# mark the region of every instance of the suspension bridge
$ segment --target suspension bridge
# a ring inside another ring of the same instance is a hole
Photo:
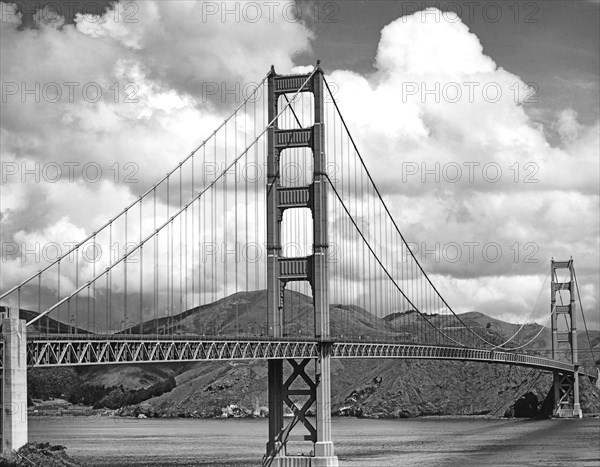
[[[544,329],[520,339],[523,325],[508,340],[468,324],[448,304],[414,255],[368,169],[318,62],[310,74],[278,75],[273,68],[256,88],[205,140],[166,175],[91,234],[52,261],[24,265],[28,276],[22,280],[3,276],[0,303],[4,310],[2,324],[2,448],[6,453],[27,442],[27,408],[26,369],[32,367],[224,360],[266,360],[268,367],[269,427],[263,466],[338,466],[331,434],[330,405],[330,362],[332,358],[397,358],[469,361],[524,366],[554,373],[554,414],[561,417],[581,417],[578,382],[582,376],[597,378],[597,369],[579,364],[577,326],[578,288],[573,261],[551,261],[551,307],[548,313],[553,346],[549,354],[534,345]],[[303,429],[305,442],[312,443],[312,456],[296,457],[287,454],[286,446],[293,428]],[[248,306],[253,296],[266,290],[266,306]],[[294,414],[290,420],[284,419],[284,406]],[[221,309],[226,297],[233,298],[226,310]]]

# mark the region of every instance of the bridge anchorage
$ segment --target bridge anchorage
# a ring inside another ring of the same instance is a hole
[[[283,359],[273,359],[268,361],[269,436],[266,455],[263,460],[263,466],[286,467],[290,466],[334,467],[339,466],[331,437],[330,368],[331,347],[329,341],[329,309],[328,270],[326,256],[328,246],[327,233],[327,207],[323,72],[318,61],[316,69],[310,74],[285,76],[277,75],[273,66],[268,77],[268,120],[271,124],[268,130],[267,159],[267,305],[269,336],[275,338],[283,337],[284,290],[289,281],[308,281],[312,289],[314,312],[314,336],[318,343],[318,355],[315,359],[287,360],[294,371],[284,382]],[[281,231],[284,210],[302,208],[311,210],[313,221],[313,255],[301,258],[286,258],[282,256]],[[288,93],[312,92],[314,122],[312,127],[286,130],[278,128],[279,100]],[[280,163],[285,160],[286,149],[299,147],[310,148],[313,158],[313,180],[309,186],[289,188],[280,185]],[[290,432],[300,421],[309,433],[303,438],[314,443],[313,457],[294,457],[285,455]],[[284,404],[293,412],[293,419],[284,427]],[[315,405],[316,427],[306,416]],[[314,380],[306,371],[306,367],[315,360]],[[292,388],[296,381],[304,383],[304,389]],[[303,402],[294,401],[292,397],[305,397]]]

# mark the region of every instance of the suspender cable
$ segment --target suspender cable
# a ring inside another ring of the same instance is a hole
[[[168,220],[163,223],[156,231],[148,235],[140,244],[136,245],[130,250],[126,252],[111,265],[107,269],[108,273],[116,266],[126,259],[133,253],[137,251],[141,246],[152,238],[161,230],[171,224],[173,219],[181,214],[184,209],[203,196],[207,191],[215,186],[217,182],[221,180],[224,174],[242,159],[260,138],[266,133],[268,129],[288,106],[285,106],[248,146],[228,165],[219,174],[205,189],[200,192],[188,203]],[[94,277],[85,284],[74,291],[68,296],[56,303],[41,314],[31,319],[26,325],[32,324],[47,314],[58,308],[66,301],[84,289],[88,285],[99,279],[99,277]],[[313,71],[300,88],[301,89],[307,84],[312,77],[315,71]],[[295,93],[298,94],[300,90]]]
[[[124,326],[122,331],[126,331],[128,329],[127,298],[128,293],[127,284],[127,265],[128,261],[123,261],[124,274],[123,278],[124,282],[123,291],[124,309]],[[128,224],[128,212],[125,212],[124,219],[124,225],[125,223],[124,232],[124,242],[123,249],[126,253],[127,247],[127,242],[128,238],[127,234],[128,232],[127,228]],[[117,245],[119,252],[120,247]]]
[[[195,272],[196,268],[194,265],[194,261],[196,257],[195,252],[196,243],[195,242],[195,209],[191,209],[191,238],[192,248],[191,252],[192,276],[191,280],[192,286],[192,299],[191,308],[195,308],[196,304],[195,287]],[[195,174],[194,165],[195,159],[193,156],[192,161],[192,167],[191,174],[192,178],[191,183],[192,186],[191,191],[191,196],[193,197],[195,193]],[[187,269],[187,249],[186,251],[186,271]],[[200,202],[198,202],[198,210],[200,206]],[[198,263],[198,267],[200,267],[200,263]]]
[[[76,252],[75,257],[75,285],[77,289],[79,285],[79,252]],[[79,301],[77,296],[79,295],[75,296],[75,323],[74,330],[75,334],[78,326],[79,327],[78,321],[79,321],[78,305]]]
[[[185,273],[183,269],[183,242],[184,225],[183,221],[186,216],[187,212],[187,207],[184,211],[184,215],[178,216],[179,234],[179,304],[179,313],[181,314],[183,311],[183,307],[185,298],[183,294],[183,277]],[[182,201],[183,203],[182,194],[183,183],[182,180],[182,171],[180,165],[179,172],[179,209],[182,209]],[[180,328],[180,324],[181,316],[175,324],[176,328]]]
[[[153,189],[154,207],[154,213],[153,232],[157,232],[156,236],[154,238],[154,266],[153,270],[154,276],[154,330],[157,336],[158,336],[158,273],[159,269],[158,264],[158,235],[159,235],[156,229],[156,184]]]
[[[211,239],[216,240],[216,213],[215,204],[217,201],[216,185],[211,191]],[[211,265],[211,279],[212,297],[212,301],[215,302],[216,300],[216,282],[217,278],[216,267],[216,256],[212,254]],[[217,150],[216,139],[215,137],[213,148],[213,158],[215,168],[217,165]]]
[[[250,95],[208,136],[205,140],[194,149],[181,161],[179,165],[169,172],[153,186],[155,187],[164,183],[181,165],[186,163],[200,148],[204,147],[206,143],[218,133],[244,105],[247,102],[251,99],[255,102],[257,90],[261,87],[265,85],[268,75],[263,78],[263,79]],[[134,206],[138,201],[137,199],[114,217],[104,224],[97,230],[70,248],[63,254],[57,258],[51,263],[38,272],[41,273],[58,264],[63,259],[67,257],[101,231],[109,227],[110,224],[118,219]],[[0,295],[0,300],[11,294],[35,278],[37,273]],[[152,193],[153,189],[152,187],[142,194],[140,198],[144,198],[148,196]]]
[[[107,331],[113,331],[110,321],[111,314],[112,310],[111,302],[112,298],[112,273],[110,268],[107,273],[108,285],[110,288],[107,289],[107,318],[106,316],[107,324]],[[112,220],[109,225],[109,264],[112,263],[113,244],[112,239]]]
[[[228,174],[225,172],[223,179],[223,184],[221,188],[223,192],[223,210],[222,208],[223,216],[223,227],[224,236],[222,261],[223,259],[223,290],[224,296],[227,296],[227,285],[228,269],[227,260],[228,258],[227,251],[228,246],[227,241],[228,233],[227,216],[227,190],[226,183]],[[227,164],[227,147],[228,143],[227,132],[227,126],[225,126],[224,137],[224,156],[225,164]]]
[[[143,262],[144,258],[143,249],[142,245],[140,248],[139,262],[140,262],[139,272],[140,276],[139,287],[139,320],[138,333],[143,334],[142,324],[143,322]],[[143,215],[142,201],[140,199],[139,210],[139,244],[142,241]]]
[[[234,167],[234,240],[234,259],[235,263],[234,267],[235,275],[235,288],[234,293],[239,293],[238,284],[238,190],[238,170],[237,163]],[[236,308],[235,325],[235,332],[236,336],[239,335],[239,305],[237,299],[235,303]],[[237,114],[234,120],[234,154],[237,154]]]
[[[393,218],[388,208],[372,178],[367,168],[355,142],[347,126],[335,99],[332,100],[340,119],[365,171],[367,176],[370,181],[374,191],[381,203],[381,204],[390,220],[393,224],[396,231],[401,237],[406,246],[406,241],[404,237]],[[440,297],[446,306],[464,327],[478,339],[488,345],[495,346],[495,345],[478,335],[460,319],[448,304],[431,281],[416,258],[411,249],[410,253],[414,260],[415,266],[419,268],[424,278]],[[326,79],[324,77],[324,82],[329,93],[332,97],[333,95]]]
[[[203,304],[205,299],[207,295],[206,291],[207,277],[206,278],[207,270],[207,265],[203,253],[205,250],[206,241],[205,240],[205,235],[198,239],[200,240],[198,255],[198,262],[202,270],[202,275],[203,279],[199,287],[199,307]],[[206,208],[202,210],[202,224],[205,230],[207,225],[206,218],[206,213],[207,209]],[[204,199],[198,203],[198,207],[199,211],[198,214],[199,224],[200,222],[200,207],[201,203],[206,204]],[[206,148],[203,148],[203,159],[205,165],[206,163]],[[205,172],[203,172],[202,187],[206,183],[205,176]]]
[[[249,281],[249,260],[248,256],[249,234],[249,225],[248,220],[250,211],[248,201],[249,200],[248,193],[248,166],[246,166],[246,171],[242,171],[242,175],[244,179],[244,204],[245,208],[244,211],[245,215],[244,220],[245,221],[244,228],[245,237],[244,248],[242,252],[246,251],[246,257],[244,262],[245,266],[245,288],[246,292],[250,292]],[[247,108],[245,103],[244,105],[244,148],[247,143]]]
[[[576,275],[574,267],[573,270],[573,274],[576,287],[577,294],[583,321],[587,339],[590,348],[590,352],[593,360],[595,363],[595,359],[593,347],[590,339],[588,330],[585,316],[581,300],[581,296],[579,291],[577,278]]]
[[[439,332],[458,345],[464,348],[464,345],[456,341],[451,338],[429,321],[429,319],[421,313],[418,309],[404,293],[397,284],[386,268],[383,264],[374,250],[367,240],[346,206],[335,187],[332,183],[327,174],[325,174],[325,178],[327,179],[342,207],[368,248],[375,260],[380,266],[384,272],[397,288],[420,314],[423,318],[426,321]]]

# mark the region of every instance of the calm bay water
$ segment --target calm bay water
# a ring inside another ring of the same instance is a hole
[[[370,420],[347,418],[333,419],[333,436],[341,466],[379,467],[408,465],[431,466],[480,466],[529,465],[552,466],[575,465],[600,466],[600,418],[588,418],[581,420],[491,420],[480,418],[433,418],[393,420]],[[67,446],[67,452],[93,466],[246,466],[259,465],[265,449],[267,421],[263,419],[255,420],[137,419],[69,417],[36,417],[29,420],[29,437],[31,441],[46,441]],[[302,443],[291,443],[292,453],[302,451]]]

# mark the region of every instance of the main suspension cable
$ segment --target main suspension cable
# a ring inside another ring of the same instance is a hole
[[[396,231],[400,236],[404,244],[408,250],[415,263],[427,281],[448,309],[466,329],[478,339],[488,345],[493,347],[496,345],[475,333],[468,325],[462,321],[462,320],[454,311],[439,292],[416,258],[413,252],[409,247],[404,237],[396,223],[390,211],[374,181],[366,165],[343,117],[335,99],[333,98],[333,94],[326,79],[324,77],[324,82],[343,125],[350,140],[373,188],[393,225]]]
[[[233,167],[237,164],[240,159],[247,154],[254,145],[267,131],[271,126],[288,107],[291,104],[286,104],[270,122],[265,127],[245,150],[241,153],[228,165],[221,172],[215,179],[202,190],[189,202],[181,208],[159,227],[156,231],[151,233],[141,242],[135,245],[130,251],[126,251],[124,255],[108,267],[99,275],[91,279],[83,285],[26,323],[29,325],[37,321],[75,296],[88,286],[94,283],[105,274],[110,275],[111,270],[116,266],[128,258],[132,254],[161,231],[165,227],[170,225],[176,217],[177,217],[196,201],[202,197],[207,191],[214,187],[219,180]],[[317,69],[316,67],[302,85],[296,92],[291,100],[295,98],[312,78]]]
[[[445,337],[459,346],[466,347],[465,345],[455,340],[446,334],[428,319],[408,297],[402,290],[384,265],[367,240],[343,201],[334,185],[328,175],[324,174],[325,177],[329,183],[341,205],[357,231],[374,258],[394,285],[396,289],[400,292],[407,301],[425,320],[429,324]]]

